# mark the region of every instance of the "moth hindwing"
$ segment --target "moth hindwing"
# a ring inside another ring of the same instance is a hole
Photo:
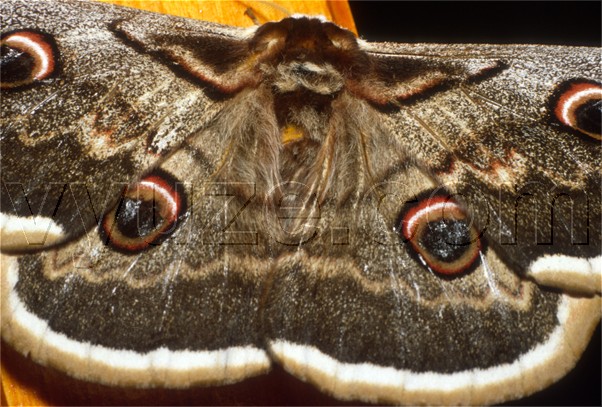
[[[75,377],[114,386],[185,388],[233,382],[267,372],[274,361],[296,376],[341,399],[400,404],[482,404],[502,402],[538,391],[564,375],[578,360],[600,318],[601,237],[600,50],[595,48],[525,45],[457,45],[366,43],[331,22],[305,17],[288,18],[247,30],[93,3],[69,1],[35,3],[13,0],[2,3],[2,194],[2,339],[20,352]]]

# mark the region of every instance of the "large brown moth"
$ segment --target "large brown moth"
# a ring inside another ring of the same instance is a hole
[[[2,3],[2,338],[17,350],[79,378],[118,386],[181,387],[232,382],[267,371],[273,360],[293,374],[342,399],[411,404],[494,403],[532,393],[563,376],[575,364],[600,318],[601,230],[600,49],[533,46],[479,46],[368,44],[330,23],[299,17],[244,30],[91,3],[10,1]]]

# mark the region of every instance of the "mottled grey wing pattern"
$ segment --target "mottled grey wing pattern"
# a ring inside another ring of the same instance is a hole
[[[468,204],[481,211],[480,225],[487,229],[493,243],[524,270],[538,257],[548,254],[558,254],[581,257],[594,257],[600,253],[600,222],[592,221],[600,218],[600,170],[602,153],[600,141],[569,130],[554,118],[553,103],[559,85],[572,80],[590,78],[598,81],[602,74],[598,50],[593,48],[538,46],[479,46],[479,57],[498,60],[502,66],[491,78],[437,95],[400,111],[396,118],[399,134],[402,126],[413,126],[417,131],[408,133],[407,149],[435,175],[441,185],[464,196]],[[414,46],[405,51],[406,55],[430,56],[448,59],[471,56],[474,46],[456,46],[428,47]],[[564,199],[573,201],[573,215],[563,213]],[[396,47],[372,45],[375,49],[392,51]],[[556,215],[553,231],[550,222],[553,208]]]
[[[56,56],[57,71],[23,85],[18,74],[2,93],[2,337],[15,348],[76,377],[116,385],[183,387],[235,381],[268,370],[273,358],[297,376],[342,399],[414,404],[492,403],[532,393],[564,375],[578,359],[600,317],[600,144],[581,121],[562,124],[554,117],[555,106],[565,102],[563,83],[595,91],[601,75],[597,50],[555,47],[364,44],[334,25],[307,19],[289,19],[259,27],[253,32],[90,3],[68,2],[32,4],[15,0],[2,5],[3,40],[19,30],[35,30],[23,40],[50,44],[41,54]],[[7,41],[6,61],[21,60],[18,43]],[[552,207],[554,243],[535,239],[550,237]],[[24,156],[39,162],[33,169]]]
[[[10,249],[10,245],[29,245],[33,247],[77,237],[95,225],[102,213],[113,205],[124,186],[134,181],[176,147],[188,136],[196,132],[212,119],[219,109],[219,104],[207,95],[200,86],[180,78],[172,71],[118,38],[108,23],[133,18],[139,11],[88,3],[41,2],[33,4],[7,1],[2,7],[2,30],[8,32],[35,27],[40,32],[51,33],[57,49],[55,73],[40,86],[3,92],[2,105],[3,190],[1,207],[10,219],[4,230],[15,230],[10,239],[4,239],[3,247]],[[10,216],[27,217],[34,223],[46,223],[48,234],[23,233],[22,225],[11,225]],[[215,25],[202,23],[196,25],[211,30]],[[221,37],[229,39],[230,30],[224,29]],[[52,217],[52,224],[45,222]]]
[[[181,387],[196,383],[230,382],[266,369],[270,365],[262,347],[257,309],[269,255],[252,246],[228,250],[220,243],[235,233],[224,236],[228,200],[238,193],[242,200],[236,211],[253,195],[253,190],[242,192],[210,181],[229,142],[225,135],[203,130],[225,106],[205,85],[182,78],[181,72],[171,69],[123,38],[116,25],[139,17],[139,11],[85,2],[9,2],[2,5],[3,26],[12,32],[32,28],[51,35],[58,49],[59,73],[34,87],[3,90],[2,113],[3,249],[12,252],[37,250],[61,243],[56,249],[17,257],[3,256],[3,298],[13,297],[13,303],[3,303],[3,338],[38,361],[61,368],[77,377],[108,383]],[[110,237],[97,231],[106,211],[123,201],[123,188],[150,173],[161,173],[158,166],[170,172],[171,186],[184,197],[178,209],[178,235],[172,235],[169,243],[133,256],[105,245]],[[228,41],[241,31],[198,21],[191,26],[219,41]],[[142,25],[187,29],[183,19],[176,28],[171,17],[142,13]]]

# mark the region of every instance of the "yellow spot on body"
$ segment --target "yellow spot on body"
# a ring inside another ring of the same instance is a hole
[[[303,138],[303,131],[298,127],[294,125],[288,124],[282,129],[281,134],[282,143],[285,144],[292,142],[297,141]]]

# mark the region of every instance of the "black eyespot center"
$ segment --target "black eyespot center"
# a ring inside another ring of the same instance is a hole
[[[116,250],[128,254],[133,254],[159,244],[166,240],[177,229],[178,223],[183,217],[186,210],[186,201],[184,193],[177,187],[182,185],[173,176],[163,171],[157,170],[125,189],[120,202],[110,211],[103,218],[99,232],[106,243]]]
[[[480,258],[479,254],[484,252],[486,246],[471,219],[460,205],[453,200],[450,195],[436,194],[431,193],[407,203],[402,210],[400,215],[397,229],[411,256],[416,258],[419,263],[440,276],[455,277],[463,275],[477,267]]]
[[[461,258],[469,250],[470,240],[470,229],[466,222],[461,220],[447,219],[439,219],[439,220],[428,223],[423,234],[419,238],[420,244],[435,258],[442,262],[451,263]]]
[[[11,48],[4,45],[0,49],[1,62],[0,67],[4,79],[8,78],[12,82],[22,82],[28,80],[35,65],[35,59],[30,54],[15,48]]]
[[[575,109],[576,127],[590,133],[601,134],[602,132],[602,98],[597,100],[589,100],[584,103]]]
[[[116,225],[121,233],[128,238],[137,238],[150,235],[153,231],[162,226],[164,219],[159,215],[158,204],[155,200],[149,201],[138,199],[125,198],[121,208],[116,215]]]

